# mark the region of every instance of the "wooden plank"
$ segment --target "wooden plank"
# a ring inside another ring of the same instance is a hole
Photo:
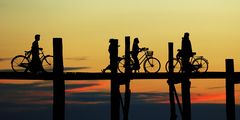
[[[0,72],[0,80],[3,79],[7,79],[11,80],[12,79],[17,80],[17,79],[21,80],[25,79],[26,80],[51,80],[54,78],[54,74],[52,73],[46,73],[38,75],[36,75],[29,73],[24,73],[6,72]],[[78,72],[65,72],[63,75],[64,80],[110,80],[111,78],[111,73],[96,73]],[[157,79],[155,80],[162,79],[167,79],[171,76],[168,73],[164,72],[160,72],[158,73],[135,73],[131,74],[130,78],[135,80],[140,79]],[[204,73],[192,73],[190,76],[191,79],[225,79],[226,77],[226,73],[224,72],[208,72]],[[237,80],[236,83],[239,83],[240,76],[240,72],[234,72],[233,77],[237,78],[238,82]],[[173,73],[173,77],[176,78],[180,78],[184,75],[183,74],[177,73]],[[118,72],[117,77],[124,77],[124,74],[119,73]]]

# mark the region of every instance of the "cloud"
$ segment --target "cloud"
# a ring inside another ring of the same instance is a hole
[[[11,69],[0,69],[0,72],[15,72]]]
[[[89,69],[91,67],[64,67],[65,72],[66,71],[77,70],[85,69]],[[0,69],[0,72],[15,72],[11,69]]]
[[[94,104],[99,103],[97,104],[105,103],[109,103],[110,101],[110,92],[81,92],[79,93],[73,93],[69,96],[67,97],[67,101],[75,101],[75,104],[84,104],[84,102],[90,102]],[[168,93],[132,93],[131,98],[131,104],[141,104],[164,103],[168,103]],[[123,101],[124,99],[124,94],[121,94]]]
[[[134,98],[134,103],[140,104],[145,103],[168,103],[168,98],[169,94],[167,93],[133,93],[132,96],[133,100]]]
[[[224,86],[219,86],[215,87],[211,87],[207,88],[210,90],[217,89],[221,89],[226,87]]]
[[[48,81],[46,82],[39,82],[27,84],[11,84],[0,84],[0,93],[1,97],[0,102],[2,104],[32,104],[30,105],[37,104],[51,104],[53,94],[52,93],[52,85]]]
[[[64,58],[67,60],[71,60],[78,61],[83,60],[87,60],[87,57],[75,57],[71,58]]]
[[[0,58],[0,63],[2,61],[11,60],[13,58]],[[1,7],[1,3],[0,5]]]
[[[0,84],[0,97],[1,95],[0,104],[1,108],[0,109],[1,114],[0,119],[28,120],[34,119],[35,120],[51,120],[52,113],[52,81],[40,81],[36,82],[27,84]],[[105,120],[110,120],[110,92],[106,91],[101,92],[81,92],[66,94],[66,119],[69,120],[94,120],[98,119]],[[163,93],[132,93],[130,106],[129,119],[145,120],[150,118],[152,120],[165,119],[169,119],[169,111],[170,105],[165,101],[168,101],[168,93],[167,92]],[[192,116],[194,120],[210,119],[225,120],[225,105],[217,104],[192,104]],[[75,82],[66,85],[66,89],[70,89],[92,87],[99,85],[95,82],[90,83],[85,82]],[[194,96],[200,97],[204,97],[204,94],[192,94],[194,100]],[[122,93],[122,99],[124,96]],[[181,116],[178,114],[179,118]],[[239,108],[236,109],[239,110]]]
[[[65,71],[74,70],[87,69],[91,68],[89,67],[64,67],[64,69]]]

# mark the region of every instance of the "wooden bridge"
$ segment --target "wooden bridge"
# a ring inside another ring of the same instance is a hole
[[[120,104],[119,89],[120,85],[125,85],[125,95],[123,117],[124,120],[128,120],[128,113],[130,105],[130,97],[131,93],[130,86],[130,80],[147,79],[156,79],[154,80],[168,79],[169,89],[170,113],[171,115],[170,120],[176,120],[176,106],[175,100],[180,101],[176,95],[174,84],[182,84],[182,105],[182,109],[181,111],[183,120],[191,120],[191,110],[190,87],[190,79],[226,79],[226,110],[227,120],[235,120],[235,98],[234,94],[235,90],[234,85],[240,83],[240,72],[234,72],[234,63],[233,59],[226,59],[226,72],[217,72],[195,73],[173,73],[173,43],[169,43],[169,73],[132,73],[130,69],[130,38],[128,35],[125,39],[125,54],[126,58],[125,67],[126,65],[125,73],[117,73],[117,67],[118,63],[117,59],[118,55],[118,40],[114,39],[113,45],[115,50],[114,53],[112,53],[110,58],[114,58],[110,61],[111,67],[112,65],[111,73],[97,73],[75,72],[63,72],[63,65],[62,42],[62,38],[53,38],[53,49],[54,63],[53,72],[49,73],[45,73],[37,75],[30,73],[0,72],[0,79],[7,79],[11,80],[15,79],[34,80],[53,80],[53,89],[54,93],[53,102],[53,120],[64,120],[65,106],[65,80],[111,80],[111,120],[120,120]]]
[[[62,78],[65,80],[109,80],[112,78],[111,73],[103,73],[95,72],[97,73],[91,72],[64,72]],[[35,75],[31,73],[24,73],[4,72],[0,72],[0,79],[7,79],[11,80],[15,79],[24,80],[53,80],[55,77],[53,72],[36,75]],[[151,79],[156,80],[167,79],[170,77],[177,78],[175,79],[180,78],[184,76],[183,74],[177,73],[170,74],[165,72],[161,72],[157,73],[135,73],[130,75],[130,79],[134,80],[143,79]],[[208,79],[217,80],[226,78],[227,76],[226,72],[206,72],[204,73],[192,73],[190,76],[191,79]],[[236,79],[235,80],[235,84],[239,83],[240,77],[240,72],[234,72],[233,75],[234,78],[238,78]],[[125,76],[125,74],[123,73],[119,73],[116,75],[120,78],[126,77]]]

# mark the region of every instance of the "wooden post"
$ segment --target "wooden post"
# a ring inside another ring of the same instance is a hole
[[[131,72],[130,63],[130,36],[126,36],[125,39],[125,78],[123,79],[126,79],[125,90],[125,97],[124,112],[124,120],[128,120],[129,109],[130,105],[130,98],[131,94],[130,85],[130,76]]]
[[[191,104],[190,93],[190,89],[191,83],[188,77],[189,76],[185,76],[182,81],[182,100],[183,114],[182,116],[183,120],[191,120]]]
[[[226,59],[226,86],[226,114],[227,120],[233,120],[237,119],[235,117],[235,99],[234,92],[235,94],[234,87],[234,79],[235,81],[234,74],[234,60],[232,59]]]
[[[174,70],[173,65],[173,43],[169,42],[168,45],[168,52],[169,50],[168,54],[169,52],[168,56],[169,66],[168,65],[169,69],[168,67],[169,71],[169,77],[167,83],[168,81],[169,87],[169,93],[170,107],[170,111],[171,117],[170,115],[170,120],[175,120],[177,119],[176,112],[175,102],[174,95],[174,88],[173,73]]]
[[[64,70],[63,63],[63,55],[62,42],[62,38],[53,38],[53,66],[53,71],[55,78],[54,76],[53,85],[53,120],[64,120],[65,118],[65,85],[63,77],[63,68]]]
[[[110,58],[111,74],[112,75],[111,80],[111,120],[120,120],[120,92],[119,90],[120,86],[118,80],[117,74],[118,60],[118,40],[116,39],[110,39],[110,48],[109,46]]]
[[[191,69],[189,63],[190,65],[188,57],[184,56],[182,57],[183,73],[182,72],[183,76],[181,83],[182,99],[182,107],[183,109],[182,120],[191,120],[191,101],[190,90],[191,84],[190,79]]]

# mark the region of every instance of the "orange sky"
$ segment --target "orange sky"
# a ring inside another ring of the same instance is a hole
[[[37,33],[41,34],[40,46],[44,48],[46,54],[52,54],[52,37],[62,37],[64,45],[64,58],[85,58],[85,60],[73,60],[65,59],[64,63],[66,67],[90,67],[87,69],[75,70],[77,71],[98,72],[109,64],[108,53],[108,40],[111,38],[117,38],[121,47],[119,49],[119,54],[122,55],[124,51],[124,37],[130,35],[132,41],[134,37],[139,37],[141,47],[148,47],[154,51],[154,56],[160,60],[162,65],[161,72],[164,72],[164,66],[167,60],[167,46],[168,42],[174,42],[175,51],[180,48],[181,38],[186,31],[190,32],[190,38],[192,42],[193,50],[197,52],[197,55],[202,55],[209,60],[209,71],[225,71],[225,58],[231,58],[235,59],[235,70],[240,72],[240,41],[240,23],[240,0],[203,0],[199,1],[195,0],[180,0],[163,1],[155,0],[123,0],[119,1],[103,0],[73,0],[69,1],[59,0],[43,0],[39,1],[27,0],[16,1],[8,0],[0,0],[0,7],[1,24],[0,31],[0,58],[12,58],[18,54],[23,54],[23,50],[29,50],[35,34]],[[163,91],[167,91],[167,84],[162,82],[145,80],[147,81],[135,82],[132,84],[134,92],[150,92]],[[210,95],[207,88],[214,86],[224,86],[224,82],[219,82],[213,81],[208,83],[200,80],[196,86],[202,86],[192,90],[196,94],[199,90],[203,93],[209,93],[207,96],[213,96],[214,92],[218,96],[224,95],[224,88],[215,90]],[[100,85],[84,89],[91,91],[100,90],[107,91],[108,82],[95,82]],[[10,60],[0,61],[0,69],[10,69]],[[194,98],[194,100],[201,102],[204,98]],[[69,91],[80,91],[77,88]]]
[[[48,54],[52,54],[52,37],[62,37],[64,41],[64,57],[86,57],[87,61],[65,61],[65,66],[89,66],[92,68],[88,71],[100,71],[108,62],[108,55],[107,51],[109,38],[116,38],[120,40],[120,55],[124,50],[124,37],[130,35],[132,39],[139,36],[140,42],[140,46],[149,48],[154,51],[154,55],[161,60],[162,64],[166,64],[167,52],[167,42],[174,42],[175,50],[180,48],[180,42],[181,38],[186,31],[190,32],[190,37],[193,46],[193,50],[197,52],[197,55],[203,55],[210,61],[210,70],[224,70],[224,60],[227,58],[234,58],[236,63],[240,64],[239,55],[240,48],[239,45],[240,34],[238,32],[240,29],[239,19],[240,21],[240,9],[238,6],[240,2],[236,0],[227,1],[223,0],[211,0],[191,1],[187,0],[179,1],[175,0],[171,1],[162,1],[152,0],[148,1],[142,0],[136,0],[128,1],[126,0],[114,2],[110,0],[92,0],[90,1],[86,0],[76,1],[78,0],[67,1],[61,0],[56,2],[47,0],[35,1],[29,0],[17,1],[1,0],[0,4],[1,26],[0,32],[1,36],[0,45],[1,57],[11,58],[17,54],[23,54],[23,51],[30,49],[34,34],[39,33],[42,38],[40,44]],[[1,64],[0,67],[9,68],[8,64]],[[240,71],[240,67],[236,66],[236,69]]]

